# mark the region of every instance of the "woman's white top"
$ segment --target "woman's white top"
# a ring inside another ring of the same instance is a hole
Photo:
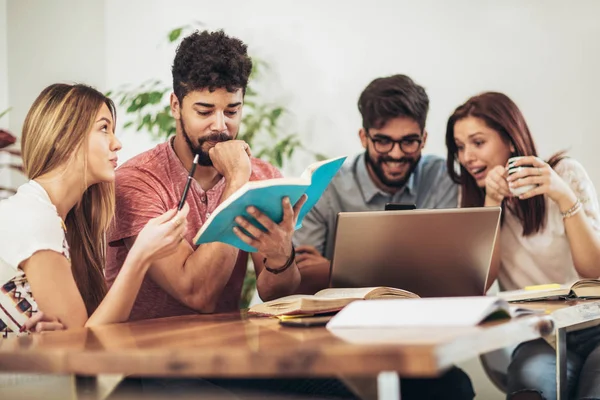
[[[500,230],[501,258],[501,264],[498,279],[501,290],[512,290],[521,289],[530,285],[553,283],[570,283],[580,278],[575,269],[562,215],[557,204],[546,196],[546,205],[547,215],[545,227],[539,233],[528,236],[523,236],[523,227],[517,217],[505,207],[504,222]],[[600,234],[600,213],[597,195],[594,186],[582,165],[573,159],[567,158],[559,162],[554,169],[571,188],[582,203],[583,209],[579,212],[584,212],[595,232]]]
[[[29,285],[20,265],[35,253],[42,250],[51,250],[63,255],[69,260],[69,250],[62,221],[58,214],[47,193],[37,182],[32,180],[19,187],[16,194],[7,199],[0,201],[0,338],[4,338],[18,335],[21,327],[25,321],[38,311],[37,305],[34,300]]]

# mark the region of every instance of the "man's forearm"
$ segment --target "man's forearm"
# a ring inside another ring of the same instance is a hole
[[[189,256],[184,265],[184,269],[191,277],[192,286],[189,294],[190,300],[188,304],[198,311],[203,312],[213,312],[224,288],[229,280],[237,262],[239,251],[236,247],[217,242],[199,246],[194,253]],[[219,203],[221,203],[238,190],[245,182],[232,180],[227,183]]]
[[[271,273],[265,269],[261,271],[257,279],[257,290],[260,297],[263,301],[267,301],[293,294],[297,289],[301,280],[300,273],[295,262],[293,262],[291,266],[284,271],[278,274]]]
[[[301,282],[295,292],[298,294],[314,294],[319,291],[328,287],[329,287],[330,269],[330,260],[325,260],[320,263],[302,265],[299,269],[301,277]]]
[[[184,301],[188,306],[200,312],[210,313],[213,312],[225,286],[230,278],[237,261],[239,251],[234,247],[221,243],[211,243],[200,246],[196,250],[186,261],[184,265],[184,274],[189,278],[190,286]]]

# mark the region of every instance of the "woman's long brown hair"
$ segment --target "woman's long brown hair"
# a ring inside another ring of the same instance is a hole
[[[85,146],[99,110],[105,103],[116,120],[115,106],[111,100],[93,88],[83,85],[54,84],[43,90],[31,107],[24,122],[22,137],[22,150],[23,164],[29,179],[34,179],[55,169],[66,165],[81,146]],[[105,232],[113,216],[115,207],[114,190],[114,183],[98,183],[87,188],[78,204],[69,211],[65,221],[67,229],[66,237],[70,248],[71,262],[74,278],[89,315],[97,308],[107,291],[104,275],[106,244]],[[87,154],[84,153],[84,162],[87,166]]]
[[[537,156],[537,151],[529,129],[522,113],[513,101],[506,95],[496,92],[487,92],[470,98],[467,102],[457,108],[448,120],[446,132],[447,160],[447,169],[452,180],[461,185],[461,207],[480,207],[484,205],[485,195],[485,188],[480,188],[473,177],[458,161],[458,151],[454,136],[454,126],[458,121],[468,117],[479,118],[490,128],[498,132],[506,143],[512,144],[514,151],[511,157],[520,156]],[[546,211],[545,196],[535,196],[525,200],[519,200],[515,198],[506,198],[502,203],[503,215],[507,206],[519,219],[523,227],[523,235],[527,236],[538,232],[544,228],[546,220]],[[564,157],[564,151],[552,156],[547,162],[553,169]]]

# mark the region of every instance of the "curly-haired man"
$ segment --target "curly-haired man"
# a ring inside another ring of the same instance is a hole
[[[176,134],[173,138],[130,160],[116,170],[116,213],[113,226],[108,233],[109,247],[107,255],[106,279],[112,284],[141,228],[151,219],[178,205],[195,155],[199,155],[199,165],[195,172],[186,201],[190,208],[187,233],[183,236],[177,253],[151,264],[130,316],[132,320],[201,313],[225,312],[239,309],[239,302],[249,254],[222,243],[212,243],[196,246],[192,238],[218,206],[248,181],[281,177],[280,172],[270,164],[252,157],[248,143],[236,139],[240,125],[245,92],[252,66],[245,43],[221,32],[194,32],[183,40],[177,50],[172,69],[174,91],[170,99],[171,111],[176,123]],[[257,275],[257,289],[261,297],[266,300],[290,294],[296,290],[300,281],[300,274],[293,259],[292,238],[296,212],[302,205],[302,200],[294,206],[284,199],[284,220],[278,224],[256,210],[249,212],[269,230],[261,234],[245,220],[237,222],[257,239],[244,234],[241,229],[236,232],[239,238],[260,250],[252,255]]]

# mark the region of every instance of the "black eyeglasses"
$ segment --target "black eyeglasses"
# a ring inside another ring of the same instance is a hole
[[[366,134],[367,136],[373,143],[375,151],[382,154],[389,153],[394,147],[396,143],[399,145],[402,152],[409,155],[415,153],[420,150],[422,142],[422,137],[414,137],[416,136],[405,137],[399,140],[394,140],[390,138],[384,137],[380,137],[374,138],[367,133]]]

